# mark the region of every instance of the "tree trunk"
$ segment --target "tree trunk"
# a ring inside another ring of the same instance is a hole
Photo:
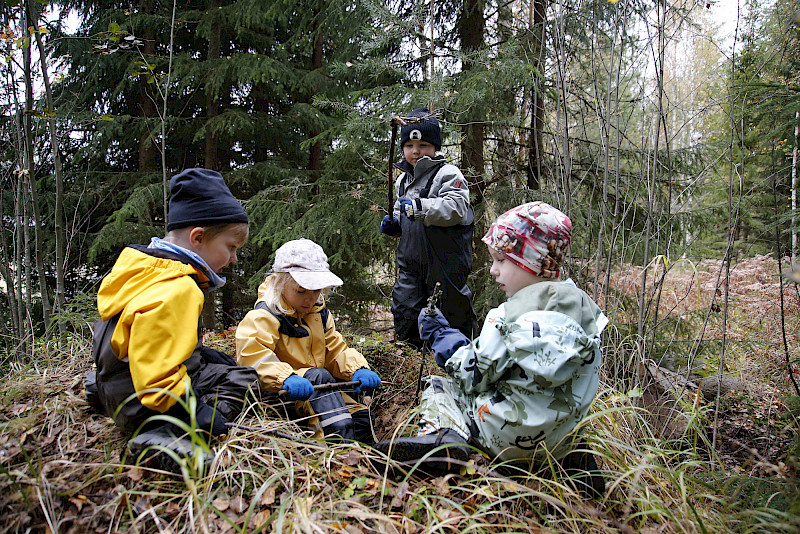
[[[39,281],[39,290],[41,295],[43,311],[43,320],[46,325],[50,323],[51,309],[43,259],[42,221],[35,178],[35,172],[33,158],[34,153],[33,132],[31,121],[34,100],[31,68],[30,35],[26,28],[26,44],[23,48],[23,73],[26,91],[25,104],[25,112],[22,117],[24,141],[24,166],[23,173],[28,182],[34,219],[35,251],[35,260],[37,268]],[[29,24],[23,25],[28,28]]]
[[[51,112],[47,119],[55,174],[56,192],[54,211],[55,255],[56,286],[55,309],[62,312],[66,305],[65,277],[64,272],[66,261],[64,218],[64,194],[62,164],[60,157],[60,151],[55,118],[52,113],[56,112],[47,67],[47,55],[41,39],[41,34],[38,30],[38,15],[27,2],[29,21],[35,31],[35,38],[38,50],[47,107]],[[58,324],[59,334],[64,335],[66,326],[63,321],[59,319]]]
[[[323,33],[322,24],[320,18],[325,9],[324,0],[320,0],[315,11],[313,27],[313,34],[314,38],[311,61],[311,70],[314,71],[321,69],[323,65]],[[320,141],[315,141],[310,145],[309,164],[312,179],[315,183],[319,178],[323,168],[323,164],[322,147]],[[311,128],[309,134],[311,138],[317,137],[321,132],[319,125],[315,123]],[[314,186],[313,194],[318,194],[318,186]],[[314,94],[315,94],[322,88],[314,87]],[[313,96],[313,94],[308,96],[308,102],[310,103]]]
[[[461,158],[461,168],[471,184],[477,184],[482,183],[484,168],[484,129],[485,113],[480,103],[466,114],[467,121],[462,127]],[[484,45],[485,20],[484,15],[485,0],[465,0],[458,27],[462,49],[467,56],[480,50]],[[483,202],[483,192],[482,187],[474,187],[473,204],[479,204]],[[472,61],[464,60],[463,69],[465,73],[477,67]]]
[[[530,96],[531,106],[531,126],[529,137],[527,175],[527,185],[529,189],[539,190],[541,183],[543,148],[544,110],[544,75],[546,59],[545,57],[546,15],[548,0],[531,0],[529,11],[529,26],[531,33],[531,57],[534,62],[534,66],[538,74],[534,80],[534,87]]]
[[[797,262],[797,236],[796,223],[797,199],[798,177],[797,169],[798,159],[798,139],[800,135],[800,112],[796,112],[795,117],[796,124],[794,130],[794,144],[791,168],[791,189],[792,237],[791,260],[793,264]]]
[[[213,133],[207,126],[206,130],[205,141],[204,165],[207,169],[219,171],[219,147],[220,143],[218,134]],[[220,23],[217,18],[213,18],[210,31],[207,62],[213,64],[220,58],[221,50],[221,30]],[[203,312],[203,323],[205,328],[209,330],[215,330],[217,325],[217,316],[216,312],[217,302],[217,292],[207,292]],[[213,91],[212,85],[209,80],[205,85],[206,99],[206,108],[207,124],[220,114],[220,96]],[[214,17],[219,8],[219,0],[209,0],[208,11]],[[210,77],[213,73],[210,69],[208,74]]]
[[[158,150],[154,141],[154,136],[150,128],[150,120],[157,117],[155,97],[152,90],[153,84],[148,83],[147,77],[140,76],[139,101],[143,123],[145,130],[139,141],[139,171],[154,171],[157,167],[157,158]],[[150,24],[144,28],[142,35],[143,44],[142,53],[145,58],[151,58],[155,53],[155,30]],[[152,15],[154,11],[154,0],[141,0],[139,4],[140,13],[148,15]]]

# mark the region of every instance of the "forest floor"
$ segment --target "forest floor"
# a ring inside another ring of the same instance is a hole
[[[731,272],[727,309],[717,286],[718,262],[668,264],[660,299],[657,334],[648,345],[663,367],[630,366],[628,340],[635,321],[625,315],[626,299],[638,299],[642,269],[624,268],[609,277],[616,292],[596,297],[613,322],[606,337],[606,375],[585,432],[607,479],[606,497],[588,502],[556,476],[539,473],[522,477],[497,470],[477,452],[463,471],[436,477],[388,474],[375,459],[378,453],[356,445],[314,445],[264,432],[233,429],[227,437],[211,443],[217,457],[209,473],[196,473],[188,463],[180,476],[126,464],[123,452],[126,438],[109,419],[93,412],[83,399],[83,378],[91,366],[91,342],[83,337],[39,346],[35,361],[11,364],[0,387],[0,532],[344,532],[348,533],[395,532],[790,532],[798,530],[797,421],[784,341],[794,362],[800,351],[800,296],[795,285],[785,281],[783,315],[775,259],[764,256],[739,261]],[[349,344],[362,351],[386,383],[371,402],[377,418],[376,436],[381,440],[412,418],[421,354],[385,340],[376,322],[375,331],[347,335]],[[302,429],[272,416],[264,406],[254,405],[238,423],[300,437]],[[231,350],[231,331],[208,336],[209,345]],[[718,380],[724,319],[726,323],[722,380]],[[664,273],[664,263],[648,274],[650,282]],[[702,394],[695,386],[706,381],[715,383]]]

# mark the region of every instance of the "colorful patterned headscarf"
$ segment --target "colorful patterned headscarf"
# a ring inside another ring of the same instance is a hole
[[[562,259],[571,240],[572,222],[565,214],[545,202],[535,201],[515,207],[498,217],[481,240],[504,255],[521,268],[544,278],[559,279]]]

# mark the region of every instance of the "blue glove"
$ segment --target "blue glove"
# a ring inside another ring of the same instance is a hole
[[[354,373],[352,377],[354,381],[361,381],[361,385],[355,387],[354,391],[359,393],[362,389],[373,390],[380,386],[381,382],[380,378],[375,372],[365,368],[360,368]]]
[[[438,308],[435,308],[435,313],[432,315],[428,313],[426,309],[421,310],[418,317],[418,326],[420,337],[422,341],[430,341],[437,332],[441,329],[450,327],[449,323]]]
[[[409,199],[401,196],[398,200],[400,204],[400,213],[408,218],[413,221],[415,217],[414,210],[414,202]]]
[[[292,374],[283,382],[282,389],[285,389],[288,393],[290,400],[308,400],[314,393],[314,389],[312,383],[307,379],[295,374]]]
[[[402,235],[402,229],[398,220],[392,216],[386,215],[382,220],[380,226],[380,232],[384,234],[392,237],[396,237]]]
[[[425,309],[422,309],[418,317],[418,326],[422,341],[431,341],[431,348],[435,354],[435,360],[440,367],[444,368],[447,361],[459,348],[470,343],[470,339],[458,330],[449,326],[449,322],[437,308],[434,315],[429,315]]]

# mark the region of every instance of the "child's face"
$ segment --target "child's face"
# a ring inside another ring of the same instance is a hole
[[[424,156],[433,157],[436,151],[435,147],[431,144],[420,140],[409,140],[402,147],[406,161],[413,166],[415,166],[418,160]]]
[[[214,272],[218,273],[227,266],[238,261],[236,251],[247,242],[248,230],[246,225],[235,225],[209,238],[202,227],[194,227],[190,234],[191,245],[194,250],[209,266]]]
[[[301,315],[308,313],[317,302],[323,290],[308,290],[302,287],[292,279],[286,283],[282,292],[283,300]]]
[[[492,247],[488,247],[493,261],[492,265],[490,269],[490,274],[495,277],[495,281],[500,284],[509,299],[521,289],[542,280],[541,278],[520,267],[513,262],[509,260],[501,253]]]

